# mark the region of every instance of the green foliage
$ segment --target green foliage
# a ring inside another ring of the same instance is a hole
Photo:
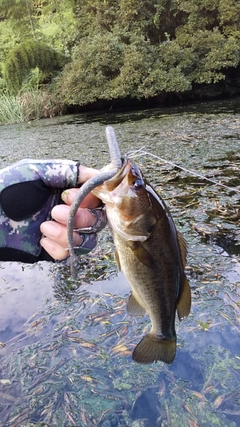
[[[88,0],[75,0],[74,12],[77,18],[77,26],[79,38],[98,33],[105,32],[114,32],[116,29],[121,30],[122,34],[127,33],[135,34],[140,33],[147,39],[151,40],[152,43],[156,43],[165,38],[165,33],[170,32],[173,26],[174,18],[171,8],[172,4],[172,0],[159,0],[155,1],[151,0],[144,1],[134,0],[96,0],[92,1]]]
[[[10,50],[13,49],[16,43],[16,38],[12,30],[7,21],[0,21],[0,74],[2,74],[1,72],[7,55]]]
[[[34,89],[38,90],[43,79],[43,74],[38,67],[31,69],[26,79],[24,79],[24,82],[21,88],[21,92],[23,92],[29,90]]]
[[[33,0],[0,0],[0,8],[2,17],[8,20],[13,31],[17,33],[20,38],[23,39],[27,37],[31,37],[35,38],[38,27],[38,21],[37,17],[38,7],[37,9]]]
[[[0,94],[5,94],[3,93],[7,92],[7,90],[6,81],[4,79],[0,77]]]
[[[49,5],[42,9],[39,15],[39,29],[41,32],[41,37],[47,44],[51,44],[51,46],[60,51],[66,56],[70,56],[72,47],[74,46],[78,37],[78,32],[76,29],[77,21],[73,11],[72,4],[73,2],[70,0],[65,0],[60,2],[55,2],[54,9],[52,2],[49,2]]]
[[[123,60],[123,43],[116,37],[110,33],[100,35],[96,35],[93,37],[89,37],[83,40],[76,49],[74,53],[74,59],[70,64],[66,65],[61,78],[58,83],[58,90],[60,95],[67,104],[73,104],[84,105],[87,103],[92,103],[99,99],[111,99],[113,96],[111,89],[118,74]]]
[[[32,69],[38,67],[41,71],[49,73],[61,68],[63,59],[61,55],[43,42],[27,41],[15,47],[9,54],[6,60],[4,72],[4,77],[7,83],[9,90],[12,94],[16,94],[19,90],[24,80]]]
[[[233,69],[240,66],[240,2],[236,0],[148,0],[64,0],[60,1],[40,0],[0,0],[0,69],[12,93],[31,87],[36,75],[29,80],[30,69],[38,67],[45,82],[49,82],[53,71],[60,68],[63,64],[56,52],[60,52],[69,59],[56,83],[56,93],[66,105],[86,105],[102,100],[133,99],[145,99],[161,96],[166,93],[182,93],[190,90],[196,85],[212,85],[226,81],[226,86],[231,84]],[[233,85],[235,93],[240,90],[236,71]]]
[[[236,37],[240,37],[240,22],[239,18],[240,14],[240,5],[239,1],[233,0],[220,0],[219,2],[218,15],[219,21],[219,25],[225,35],[232,35]]]
[[[106,34],[87,38],[82,41],[75,53],[73,60],[65,69],[59,81],[58,87],[60,92],[60,97],[64,97],[64,101],[69,104],[85,105],[101,99],[106,100],[129,97],[139,99],[153,97],[164,91],[169,92],[175,91],[180,92],[191,88],[191,84],[182,71],[180,64],[180,60],[183,55],[179,46],[175,43],[165,43],[159,46],[155,46],[140,36],[132,37],[130,44],[123,43],[120,38],[108,33]],[[178,53],[178,58],[175,56],[172,55]]]
[[[188,67],[189,77],[192,82],[203,83],[215,83],[225,78],[225,70],[229,67],[235,67],[238,65],[240,57],[240,46],[238,40],[231,36],[227,37],[220,32],[218,28],[211,30],[199,30],[191,36],[187,35],[179,37],[179,41],[183,49],[188,51],[189,64]]]

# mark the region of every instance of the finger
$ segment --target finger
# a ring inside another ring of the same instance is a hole
[[[40,241],[41,246],[45,249],[52,258],[56,260],[62,260],[66,258],[69,254],[69,251],[64,248],[53,240],[47,237],[43,237]]]
[[[99,170],[98,170],[80,165],[79,170],[79,177],[78,182],[79,184],[83,183],[92,177],[99,173]]]
[[[83,208],[95,208],[101,205],[101,201],[96,197],[91,194],[88,194],[84,199],[80,206]],[[62,200],[68,205],[71,205],[78,192],[79,189],[75,188],[73,188],[64,191],[61,196]]]
[[[83,228],[93,226],[96,222],[96,215],[91,212],[90,210],[82,208],[79,208],[76,214],[74,221],[74,228]],[[65,225],[66,226],[68,222],[69,214],[70,210],[70,206],[64,205],[57,205],[52,209],[51,214],[53,219],[61,224]]]
[[[40,227],[40,229],[44,236],[62,247],[65,251],[68,247],[67,228],[63,225],[53,221],[47,221],[43,223],[42,223]],[[82,242],[82,238],[77,231],[73,233],[73,238],[74,244],[75,246],[79,246]]]

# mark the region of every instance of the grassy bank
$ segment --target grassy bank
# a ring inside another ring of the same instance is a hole
[[[24,92],[17,96],[13,96],[7,93],[0,94],[0,124],[6,124],[15,123],[26,122],[43,118],[51,117],[62,114],[62,106],[55,101],[47,90],[29,90]]]
[[[23,122],[24,120],[24,116],[22,106],[18,99],[16,97],[9,95],[5,94],[1,94],[3,95],[0,95],[0,124],[16,123]]]

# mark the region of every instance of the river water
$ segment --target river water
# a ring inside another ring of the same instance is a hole
[[[134,159],[151,183],[169,206],[177,227],[184,235],[188,244],[188,262],[186,270],[192,290],[192,308],[190,316],[181,323],[176,321],[178,340],[177,355],[172,365],[168,366],[160,362],[144,366],[131,361],[132,350],[149,328],[149,318],[134,319],[127,315],[125,310],[129,289],[126,279],[117,272],[113,255],[114,250],[109,230],[105,229],[99,237],[99,245],[93,253],[81,260],[82,267],[78,284],[72,282],[67,267],[43,262],[32,266],[19,263],[0,263],[0,427],[54,426],[153,427],[240,426],[240,208],[240,100],[229,102],[200,104],[182,108],[121,113],[90,114],[49,119],[25,124],[0,126],[0,167],[5,166],[23,158],[63,158],[78,159],[88,166],[101,167],[109,162],[104,126],[113,125],[122,153],[140,149],[151,154],[140,154]],[[230,188],[219,186],[187,171],[192,171]]]

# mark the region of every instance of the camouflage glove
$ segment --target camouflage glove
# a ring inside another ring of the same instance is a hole
[[[41,223],[51,219],[51,211],[54,206],[61,203],[61,193],[66,189],[73,187],[78,187],[79,163],[65,160],[30,160],[26,159],[16,163],[0,171],[0,260],[7,261],[19,261],[32,263],[41,260],[53,260],[51,256],[41,247],[40,242],[41,237],[40,227]],[[96,209],[92,211],[96,216],[96,225],[85,230],[78,230],[83,237],[83,241],[77,252],[81,254],[89,253],[97,244],[96,232],[103,228],[105,224],[104,216],[101,209]]]

